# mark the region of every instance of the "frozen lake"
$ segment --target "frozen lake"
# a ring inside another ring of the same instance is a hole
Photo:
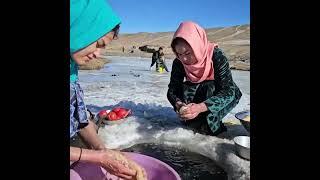
[[[228,173],[231,178],[238,179],[250,179],[250,162],[239,158],[235,153],[232,138],[237,135],[246,135],[247,133],[242,126],[236,125],[240,122],[234,118],[234,114],[241,111],[250,109],[250,71],[232,71],[233,77],[236,83],[242,91],[243,95],[239,103],[223,120],[225,122],[232,122],[235,126],[228,126],[228,131],[224,138],[207,136],[199,134],[185,128],[180,121],[166,97],[167,89],[170,77],[170,73],[165,72],[161,74],[154,71],[155,67],[149,72],[149,67],[152,59],[127,57],[107,57],[111,62],[105,65],[104,69],[92,71],[79,71],[79,80],[85,95],[85,103],[90,110],[95,113],[103,109],[110,109],[116,106],[122,106],[133,110],[133,115],[127,118],[125,122],[118,125],[106,126],[99,129],[99,135],[103,140],[107,147],[121,149],[127,148],[140,143],[157,143],[184,148],[190,151],[198,153],[214,160]],[[172,61],[166,60],[169,70],[171,70]]]

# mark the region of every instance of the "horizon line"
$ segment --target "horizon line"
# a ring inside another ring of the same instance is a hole
[[[147,32],[143,31],[137,32],[127,32],[121,33],[121,29],[119,35],[125,35],[132,34],[147,33],[170,33],[175,31],[163,31]],[[227,26],[222,26],[208,27],[203,29],[212,29],[223,28],[227,28],[239,26],[249,25],[250,27],[250,23],[248,23],[244,24],[233,25]]]

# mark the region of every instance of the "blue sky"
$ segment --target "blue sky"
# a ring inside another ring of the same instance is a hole
[[[180,23],[185,20],[191,20],[196,22],[203,27],[207,28],[214,27],[223,27],[250,23],[250,0],[173,0],[107,0],[111,5],[115,11],[120,17],[122,21],[120,33],[154,32],[175,31]]]

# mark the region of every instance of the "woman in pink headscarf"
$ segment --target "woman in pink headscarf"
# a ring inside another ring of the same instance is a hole
[[[228,61],[221,49],[219,49],[217,44],[208,41],[205,30],[197,24],[193,22],[188,21],[181,23],[174,35],[171,45],[172,49],[176,56],[176,58],[173,62],[171,76],[167,96],[175,111],[177,112],[183,123],[190,127],[197,132],[209,135],[217,135],[226,130],[222,122],[222,118],[226,116],[238,103],[242,95],[239,89],[233,80]]]

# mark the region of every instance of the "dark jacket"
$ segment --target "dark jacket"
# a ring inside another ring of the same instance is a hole
[[[160,54],[159,50],[152,49],[148,49],[147,52],[153,53],[152,56],[152,62],[150,66],[151,67],[157,62],[158,65],[164,63],[162,59],[164,57],[164,53],[163,52],[161,53]]]

